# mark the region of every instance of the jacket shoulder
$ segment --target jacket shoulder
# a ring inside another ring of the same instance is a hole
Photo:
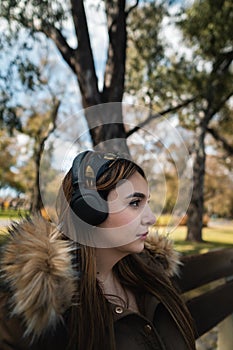
[[[75,289],[75,278],[71,255],[72,248],[71,243],[62,239],[62,236],[56,225],[38,215],[31,218],[27,218],[11,225],[8,229],[10,236],[7,242],[4,246],[1,259],[1,278],[5,286],[6,284],[10,293],[9,302],[12,316],[22,319],[25,326],[24,336],[29,335],[36,338],[49,328],[54,328],[61,319],[63,314],[71,305],[73,296]]]

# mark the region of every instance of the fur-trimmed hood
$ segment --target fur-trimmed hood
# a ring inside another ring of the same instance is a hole
[[[179,266],[182,264],[180,260],[180,254],[174,250],[173,242],[168,236],[161,235],[156,231],[149,234],[145,242],[145,248],[149,253],[154,262],[156,261],[162,265],[165,273],[168,277],[172,277],[179,274]]]
[[[32,218],[28,218],[12,224],[8,231],[10,235],[1,255],[1,277],[8,288],[10,292],[10,308],[14,316],[21,317],[25,323],[26,335],[30,334],[36,337],[40,336],[45,330],[56,325],[66,310],[71,306],[77,280],[75,270],[72,265],[72,252],[74,245],[69,241],[62,239],[62,235],[56,225],[39,216],[35,216]],[[145,244],[145,248],[156,261],[163,265],[165,273],[170,277],[178,272],[179,258],[178,254],[174,251],[172,242],[165,237],[157,234],[150,234]]]

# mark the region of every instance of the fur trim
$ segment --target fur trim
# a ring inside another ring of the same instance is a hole
[[[167,238],[169,237],[162,235],[157,232],[153,232],[148,235],[145,244],[145,248],[149,250],[149,251],[152,256],[152,258],[162,264],[168,277],[171,277],[175,275],[179,275],[179,265],[181,265],[182,264],[180,260],[180,254],[176,251],[174,249],[173,241]]]
[[[61,233],[55,225],[38,215],[32,218],[28,218],[12,225],[8,230],[10,234],[9,240],[5,245],[1,260],[1,268],[4,280],[10,288],[11,293],[10,302],[12,314],[23,319],[25,326],[25,336],[30,335],[33,339],[37,338],[50,328],[54,328],[59,321],[64,313],[72,304],[74,294],[76,290],[77,276],[72,265],[72,252],[74,245],[69,241],[62,239]],[[148,236],[145,245],[145,251],[149,252],[151,260],[162,265],[165,271],[169,277],[178,273],[179,255],[173,248],[173,243],[165,237],[155,233]]]
[[[25,323],[25,335],[31,335],[38,338],[48,327],[54,327],[61,318],[65,310],[70,306],[75,289],[75,280],[71,262],[71,252],[72,248],[69,242],[61,239],[61,235],[56,226],[40,216],[37,216],[32,219],[24,219],[18,223],[14,223],[8,230],[11,235],[8,242],[5,247],[1,266],[4,278],[9,285],[12,292],[12,296],[10,300],[12,315],[21,317]]]

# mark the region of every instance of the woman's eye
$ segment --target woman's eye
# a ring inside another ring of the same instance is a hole
[[[142,200],[135,200],[130,202],[130,206],[135,207],[135,208],[139,207],[139,205],[141,201]]]

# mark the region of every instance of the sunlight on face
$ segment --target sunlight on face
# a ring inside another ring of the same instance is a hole
[[[129,245],[134,245],[136,250],[142,250],[144,246],[144,241],[148,232],[148,229],[150,225],[154,224],[155,218],[148,204],[149,199],[148,186],[147,181],[136,171],[131,177],[126,180],[121,181],[114,190],[110,191],[108,198],[109,215],[105,221],[97,228],[95,233],[96,235],[95,239],[99,239],[98,244],[99,247],[101,242],[102,247],[117,247]]]

